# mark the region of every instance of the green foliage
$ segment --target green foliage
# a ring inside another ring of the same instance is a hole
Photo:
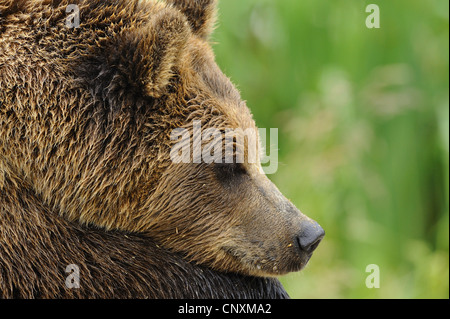
[[[283,277],[282,281],[292,298],[449,298],[449,87],[448,0],[395,0],[360,1],[338,0],[221,0],[219,26],[213,38],[218,64],[239,88],[252,111],[259,128],[279,127],[279,168],[277,174],[270,176],[286,196],[306,214],[320,223],[326,231],[326,236],[304,271]],[[380,9],[380,29],[366,28],[366,5],[376,3]],[[380,267],[380,288],[366,288],[366,267],[371,263]]]

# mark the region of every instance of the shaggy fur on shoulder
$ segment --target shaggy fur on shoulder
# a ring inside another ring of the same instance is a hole
[[[270,278],[258,278],[229,273],[220,273],[185,261],[181,256],[169,252],[150,239],[141,236],[115,231],[106,232],[99,229],[82,227],[66,220],[42,204],[42,200],[26,185],[10,177],[3,177],[3,186],[9,190],[0,192],[0,298],[153,298],[186,298],[190,299],[203,298],[287,298],[288,296],[278,280]],[[73,272],[65,269],[70,265],[76,265],[79,269],[79,288],[73,288],[65,283]]]

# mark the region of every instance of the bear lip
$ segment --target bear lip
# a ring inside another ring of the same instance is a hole
[[[261,277],[277,277],[293,272],[298,272],[305,268],[311,257],[312,253],[309,254],[304,252],[300,254],[290,254],[291,256],[287,261],[283,262],[282,260],[284,256],[278,260],[272,257],[263,257],[249,261],[244,261],[247,256],[245,252],[240,251],[235,247],[228,246],[220,248],[226,255],[237,263],[245,267],[250,275]],[[268,262],[268,260],[272,260],[275,262]]]

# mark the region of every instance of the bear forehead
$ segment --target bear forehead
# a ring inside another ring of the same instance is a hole
[[[234,127],[249,128],[254,128],[255,124],[249,109],[246,104],[242,99],[239,91],[228,77],[222,71],[216,63],[214,54],[209,43],[203,39],[193,36],[188,40],[188,52],[189,58],[185,60],[189,63],[186,67],[190,69],[194,74],[194,82],[198,83],[202,91],[207,91],[214,102],[214,108],[220,111],[223,115],[227,117],[229,124]]]

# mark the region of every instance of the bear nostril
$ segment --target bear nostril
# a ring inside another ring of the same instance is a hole
[[[305,252],[310,254],[316,249],[320,242],[324,238],[325,233],[321,226],[317,223],[306,222],[302,225],[302,229],[300,233],[297,238],[298,243],[301,250]]]

